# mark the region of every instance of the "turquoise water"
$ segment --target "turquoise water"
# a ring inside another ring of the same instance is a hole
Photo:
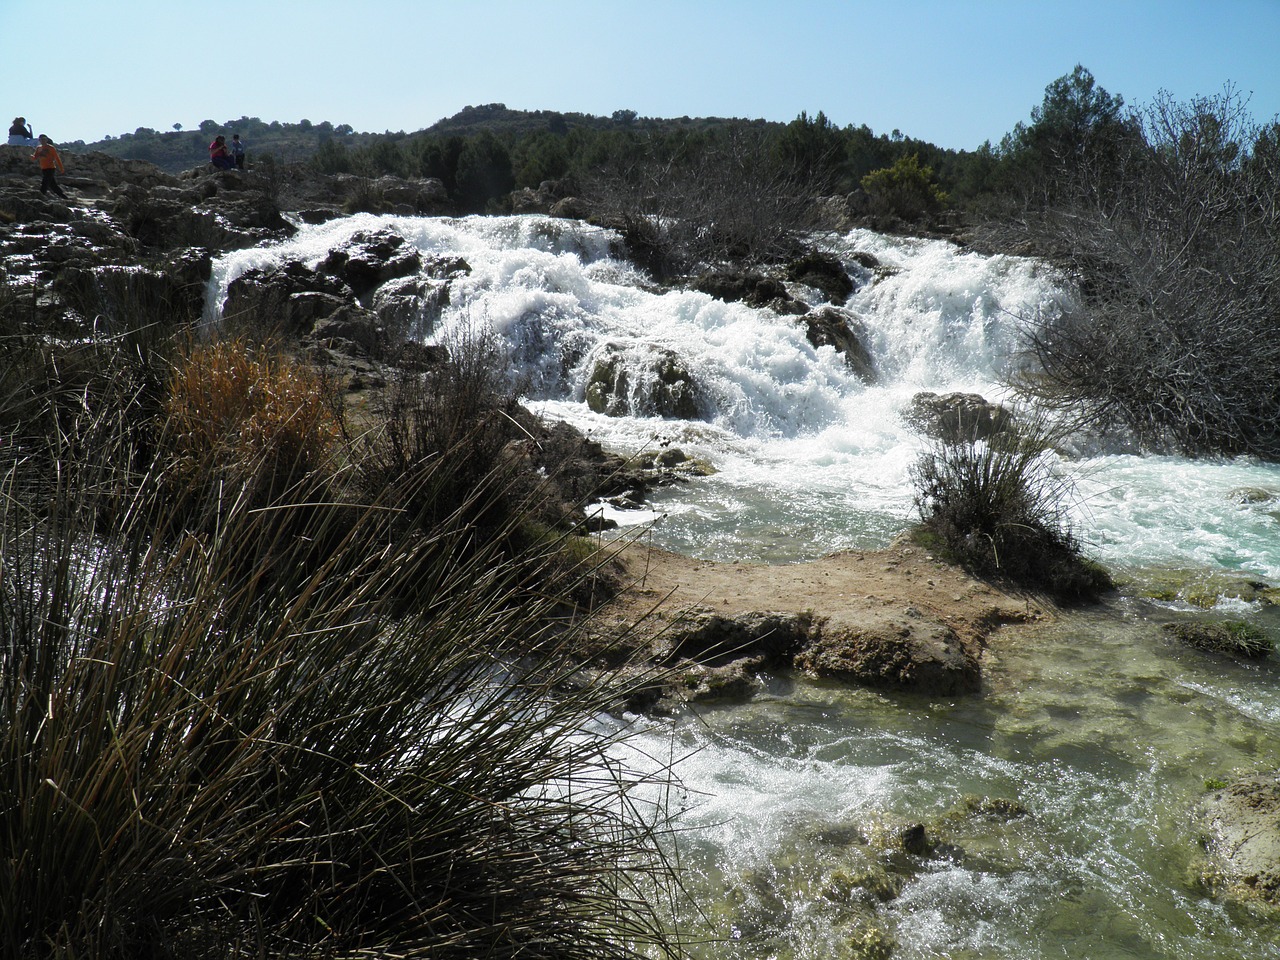
[[[777,677],[749,705],[707,710],[643,734],[643,749],[688,755],[678,766],[686,791],[679,817],[682,867],[718,941],[701,950],[702,957],[809,958],[863,956],[849,944],[893,944],[893,958],[972,958],[1116,960],[1280,957],[1278,923],[1208,899],[1193,884],[1202,849],[1196,812],[1208,780],[1280,765],[1280,662],[1243,666],[1175,646],[1158,633],[1160,612],[1120,603],[1064,622],[1016,644],[996,639],[986,659],[986,687],[982,695],[953,701],[889,695]],[[919,823],[938,845],[930,855],[893,854],[893,839],[904,826]]]
[[[675,756],[684,791],[674,804],[682,869],[700,907],[680,919],[713,938],[699,953],[707,958],[899,958],[1124,960],[1280,957],[1280,926],[1199,895],[1191,881],[1200,851],[1195,811],[1208,779],[1280,767],[1280,660],[1242,665],[1171,645],[1158,623],[1193,611],[1186,596],[1160,604],[1126,600],[1070,618],[1014,645],[996,637],[985,657],[983,694],[952,702],[889,695],[774,677],[751,703],[660,724],[644,720],[633,763],[643,768],[652,756]],[[941,241],[902,240],[859,231],[822,239],[863,285],[846,307],[849,324],[861,328],[879,374],[875,383],[861,383],[830,348],[812,348],[793,319],[687,291],[657,291],[632,267],[612,258],[608,230],[543,218],[400,218],[362,215],[304,230],[286,245],[233,253],[217,264],[211,286],[211,315],[237,274],[290,256],[314,263],[356,230],[394,229],[429,254],[463,254],[473,270],[450,285],[448,309],[425,322],[437,337],[481,325],[504,340],[533,410],[574,424],[615,451],[634,452],[674,445],[714,468],[713,476],[657,492],[644,510],[600,509],[660,546],[711,559],[793,562],[841,549],[880,547],[916,519],[908,473],[922,446],[900,415],[917,391],[964,391],[1004,401],[1003,376],[1018,368],[1021,324],[1066,297],[1052,273],[1032,260],[969,254]],[[1280,583],[1280,467],[1252,462],[1134,456],[1120,439],[1091,438],[1049,465],[1075,482],[1071,521],[1090,552],[1138,588],[1172,568],[1183,579],[1222,575]],[[675,354],[700,387],[701,417],[688,421],[647,416],[643,402],[653,359]],[[630,416],[596,415],[584,404],[587,380],[598,359],[621,356],[633,388]],[[1280,638],[1280,623],[1270,610],[1222,595],[1213,614],[1247,618]],[[891,852],[894,836],[916,823],[939,845],[926,857]],[[853,254],[872,254],[887,268],[877,276],[859,266]],[[818,305],[818,292],[796,287],[794,295]]]

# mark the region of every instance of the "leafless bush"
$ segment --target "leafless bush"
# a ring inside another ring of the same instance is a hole
[[[1190,453],[1248,453],[1273,459],[1280,456],[1280,397],[1273,386],[1280,378],[1280,225],[1275,158],[1266,132],[1249,123],[1245,102],[1230,89],[1220,95],[1179,104],[1166,94],[1133,120],[1142,140],[1111,173],[1080,169],[1070,203],[1050,212],[1040,224],[1081,290],[1077,305],[1058,316],[1045,317],[1031,329],[1030,347],[1043,372],[1022,385],[1059,408],[1075,410],[1096,427],[1123,425],[1145,444]]]
[[[814,225],[817,198],[822,194],[820,181],[770,156],[768,143],[761,131],[736,126],[709,139],[676,143],[649,141],[639,151],[596,170],[584,180],[584,191],[607,220],[619,223],[636,259],[661,279],[686,274],[701,267],[726,263],[752,264],[780,259],[797,252],[796,233]]]

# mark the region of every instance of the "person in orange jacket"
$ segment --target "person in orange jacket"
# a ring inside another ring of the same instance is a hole
[[[42,171],[42,180],[40,190],[42,194],[51,191],[66,200],[67,196],[56,181],[55,171],[60,172],[66,172],[59,154],[49,137],[42,133],[38,138],[39,143],[32,155],[32,159],[38,162]]]

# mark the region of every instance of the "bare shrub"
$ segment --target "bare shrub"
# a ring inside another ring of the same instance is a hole
[[[1178,103],[1165,94],[1132,122],[1140,137],[1107,171],[1085,165],[1076,169],[1069,200],[1033,223],[1032,231],[1079,285],[1079,301],[1058,315],[1041,317],[1030,329],[1029,347],[1041,370],[1019,385],[1046,403],[1074,412],[1100,430],[1120,424],[1146,445],[1189,453],[1249,453],[1273,460],[1280,456],[1280,332],[1280,210],[1277,206],[1276,165],[1266,132],[1249,123],[1245,102],[1231,89],[1218,96]]]
[[[796,166],[773,159],[765,133],[745,126],[736,126],[712,136],[671,140],[642,139],[635,150],[600,167],[584,178],[584,191],[606,221],[619,224],[636,260],[662,280],[687,274],[707,266],[728,263],[749,264],[781,260],[798,252],[797,233],[814,225],[821,182]]]

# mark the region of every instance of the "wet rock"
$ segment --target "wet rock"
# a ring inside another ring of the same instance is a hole
[[[1200,871],[1199,885],[1211,894],[1241,901],[1259,901],[1273,907],[1280,906],[1280,771],[1242,778],[1213,793],[1204,805],[1207,860]]]
[[[795,667],[816,676],[832,678],[877,688],[943,696],[976,692],[981,686],[981,672],[977,658],[952,630],[938,623],[886,616],[878,620],[869,616],[856,621],[843,621],[835,618],[819,621],[815,626],[814,636],[795,660]]]
[[[675,690],[679,699],[689,703],[740,702],[748,700],[760,685],[752,664],[746,660],[736,660],[722,666],[710,666],[703,664],[695,664],[682,672]]]
[[[691,659],[708,666],[721,666],[744,660],[751,660],[756,669],[769,665],[784,665],[810,639],[811,619],[805,614],[754,612],[733,616],[725,616],[713,610],[694,608],[681,614],[669,627],[665,639],[670,649],[668,660]]]
[[[865,344],[866,332],[856,317],[846,311],[825,307],[799,318],[805,326],[807,339],[814,347],[831,346],[844,357],[847,367],[864,383],[874,383],[877,379],[871,354]]]
[[[422,256],[401,236],[391,231],[357,232],[343,245],[331,251],[319,265],[318,270],[341,280],[361,298],[367,298],[378,287],[390,280],[417,274],[422,266]]]
[[[659,350],[642,363],[628,363],[620,347],[611,344],[595,363],[585,389],[585,398],[590,410],[611,416],[648,415],[679,419],[698,419],[700,415],[700,392],[688,369],[674,352],[666,349]]]
[[[1227,499],[1232,502],[1244,505],[1272,503],[1280,499],[1280,492],[1268,489],[1255,487],[1242,487],[1233,489],[1227,493]]]
[[[632,467],[620,456],[606,452],[598,442],[591,439],[569,424],[563,422],[545,423],[523,410],[517,417],[522,430],[531,440],[533,460],[557,483],[567,496],[579,502],[614,496],[640,497],[648,485],[642,472]]]
[[[690,286],[694,289],[726,302],[741,302],[753,307],[771,307],[781,312],[792,312],[798,307],[800,313],[808,309],[793,298],[782,281],[754,273],[723,272],[703,274],[693,280]]]
[[[1180,602],[1204,609],[1210,609],[1225,599],[1268,605],[1280,604],[1280,588],[1252,577],[1219,572],[1193,569],[1144,568],[1132,572],[1126,586],[1134,595],[1166,602]]]
[[[787,267],[786,276],[788,280],[813,287],[823,292],[831,303],[842,306],[855,291],[856,286],[839,259],[833,255],[812,251],[803,257],[791,262]]]
[[[449,285],[420,276],[407,276],[391,280],[378,287],[372,298],[372,308],[391,338],[397,340],[407,338],[422,339],[430,334],[442,311],[449,303]]]
[[[978,394],[953,393],[942,395],[930,392],[922,392],[915,395],[903,415],[906,422],[920,433],[947,443],[955,443],[987,439],[1010,428],[1013,422],[1013,414],[1001,405],[991,403]]]

